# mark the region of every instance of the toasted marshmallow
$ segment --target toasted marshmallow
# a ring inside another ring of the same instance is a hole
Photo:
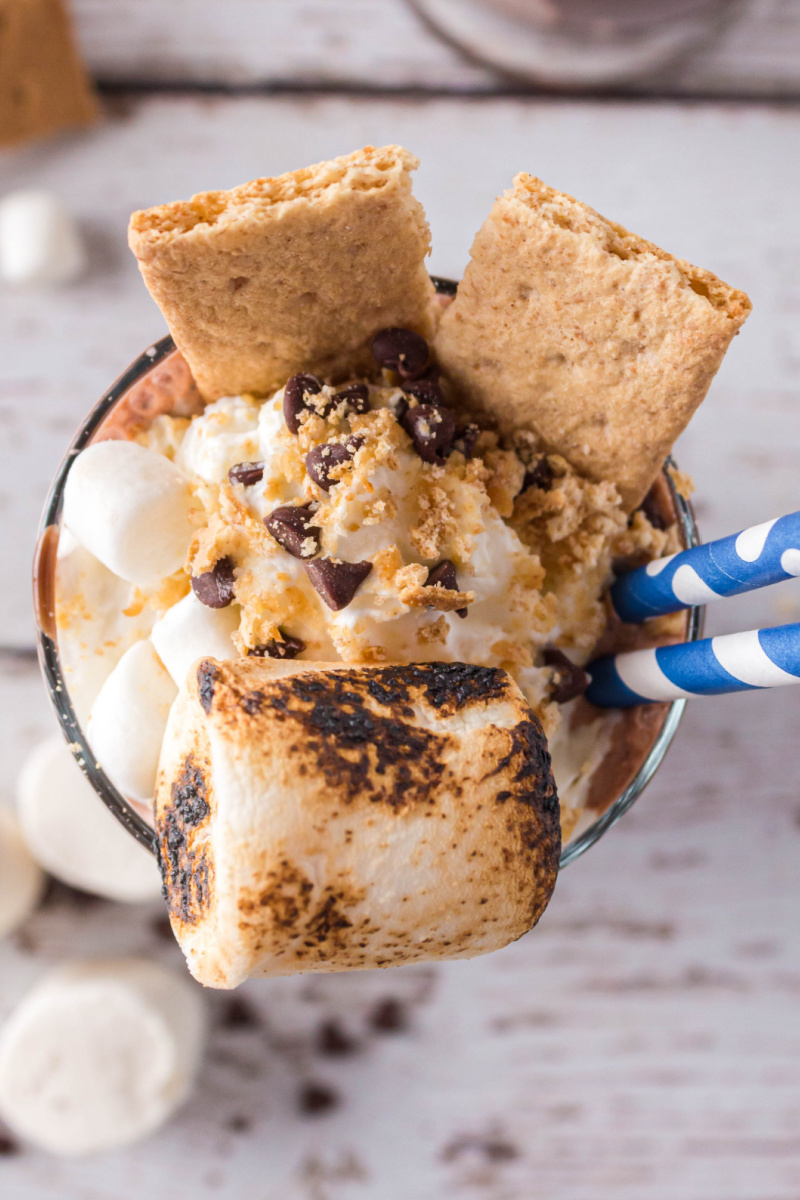
[[[137,800],[149,800],[154,796],[158,760],[170,707],[177,695],[177,687],[148,639],[136,643],[126,651],[105,682],[93,706],[87,730],[88,739],[93,751],[109,778],[124,795]]]
[[[535,925],[555,886],[560,846],[559,809],[542,728],[513,680],[503,670],[444,663],[359,667],[250,658],[224,663],[204,659],[191,675],[169,715],[157,785],[156,824],[172,926],[195,978],[210,987],[233,988],[248,977],[390,966],[425,960],[476,956],[503,946]]]
[[[134,902],[151,900],[160,894],[161,882],[156,864],[151,854],[126,831],[104,805],[80,770],[63,738],[54,735],[36,747],[24,765],[17,784],[18,811],[23,834],[30,851],[41,865],[62,881],[86,891],[116,900]]]
[[[34,909],[40,897],[43,884],[43,874],[24,841],[17,820],[9,810],[0,805],[0,938],[13,931]]]
[[[183,564],[193,532],[190,514],[193,508],[192,495],[188,481],[169,459],[134,442],[111,440],[90,445],[78,455],[68,475],[64,493],[63,522],[75,538],[111,571],[123,579],[142,587],[154,584],[177,571]]]
[[[0,202],[0,277],[11,286],[58,286],[75,280],[84,270],[86,263],[85,249],[75,222],[58,198],[48,191],[31,189],[9,193]]]
[[[132,958],[102,962],[79,962],[54,970],[28,994],[0,1031],[0,1113],[9,1126],[20,1136],[53,1153],[79,1155],[115,1148],[135,1141],[161,1126],[186,1097],[195,1075],[203,1049],[204,1019],[201,995],[191,982],[152,962]]]
[[[200,658],[212,657],[224,660],[239,656],[231,638],[239,624],[240,614],[238,604],[219,609],[213,609],[202,604],[191,591],[180,601],[171,607],[152,629],[151,638],[157,653],[179,687],[184,684],[190,667]]]

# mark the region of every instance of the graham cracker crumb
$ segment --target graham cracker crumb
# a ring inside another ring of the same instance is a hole
[[[446,644],[448,632],[448,624],[445,616],[442,613],[433,623],[421,626],[417,634],[417,639],[421,645],[426,645],[436,643]]]
[[[677,492],[687,502],[696,489],[692,477],[687,473],[680,470],[670,463],[666,469],[674,485]]]
[[[514,502],[521,489],[525,475],[525,467],[513,450],[491,450],[485,454],[484,461],[489,476],[486,482],[486,490],[492,503],[502,517],[507,518],[511,516],[514,508]]]
[[[401,568],[396,571],[393,578],[393,584],[402,599],[404,592],[416,591],[424,587],[428,574],[428,568],[420,564],[412,563]]]
[[[409,530],[411,544],[421,557],[433,561],[443,556],[444,549],[448,541],[456,539],[460,531],[455,517],[454,506],[450,496],[443,488],[433,485],[418,495],[419,522]]]
[[[455,611],[466,607],[475,601],[475,593],[458,591],[445,588],[440,585],[433,586],[407,587],[400,589],[399,594],[401,601],[411,607],[430,607],[442,612]]]

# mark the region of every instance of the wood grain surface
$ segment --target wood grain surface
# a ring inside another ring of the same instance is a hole
[[[497,72],[470,61],[430,29],[405,0],[225,0],[223,21],[218,0],[71,0],[82,46],[92,71],[105,82],[195,83],[237,86],[343,86],[378,89],[459,90],[485,93],[504,85]],[[800,93],[800,4],[795,0],[747,0],[740,18],[719,38],[658,80],[658,88],[668,94],[796,96]],[[629,87],[634,92],[652,90],[654,80],[650,77]]]
[[[691,702],[683,728],[655,783],[621,825],[564,874],[539,929],[512,947],[480,961],[381,973],[265,982],[244,988],[255,1024],[221,995],[206,996],[214,1027],[200,1086],[186,1108],[156,1137],[127,1151],[71,1163],[29,1150],[0,1157],[1,1200],[441,1200],[797,1200],[800,1195],[800,800],[798,796],[800,688]],[[0,531],[3,546],[2,641],[18,649],[32,645],[27,570],[36,522],[48,481],[77,422],[125,364],[164,330],[123,241],[129,210],[303,164],[371,142],[402,141],[422,157],[417,190],[431,217],[436,273],[459,275],[473,234],[494,197],[522,167],[750,292],[756,307],[676,455],[698,481],[698,515],[708,538],[798,507],[800,247],[800,112],[759,106],[590,104],[512,99],[201,98],[156,96],[118,99],[96,132],[0,157],[1,187],[51,186],[80,217],[92,260],[86,279],[61,293],[0,293]],[[80,903],[63,890],[14,937],[0,945],[0,1019],[49,964],[78,954],[145,953],[182,966],[156,909]],[[11,802],[15,776],[27,748],[54,726],[35,666],[23,654],[0,654],[0,800]],[[708,615],[711,633],[800,618],[800,581],[726,603]],[[333,1056],[321,1027],[337,1020],[354,1045]],[[328,1107],[310,1113],[311,1084],[329,1088]]]

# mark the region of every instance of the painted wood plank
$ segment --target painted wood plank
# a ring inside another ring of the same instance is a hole
[[[496,73],[469,61],[421,21],[406,0],[262,0],[173,0],[167,5],[158,0],[72,0],[82,45],[92,70],[105,81],[191,82],[195,83],[339,85],[392,88],[495,90],[501,82]],[[800,7],[795,0],[751,0],[741,20],[714,44],[704,48],[663,84],[668,93],[796,95],[800,92]]]

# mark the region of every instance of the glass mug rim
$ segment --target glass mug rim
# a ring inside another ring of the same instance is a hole
[[[128,832],[152,853],[157,854],[155,830],[113,784],[92,753],[88,740],[72,705],[60,657],[55,626],[55,582],[57,537],[53,537],[52,530],[59,532],[66,478],[77,455],[88,445],[107,416],[132,387],[177,349],[169,334],[147,348],[125,370],[85,417],[70,445],[51,484],[42,515],[34,559],[34,608],[39,662],[57,718],[73,754],[97,795]],[[614,801],[584,831],[561,848],[560,868],[575,860],[600,839],[634,804],[658,769],[676,733],[686,704],[685,698],[670,703],[660,729],[635,776]],[[678,491],[668,470],[663,470],[686,549],[700,542],[692,506]],[[702,634],[704,607],[698,606],[688,609],[685,641],[696,641]],[[453,281],[432,277],[438,294],[454,295],[458,285]],[[671,457],[664,466],[674,466]]]

